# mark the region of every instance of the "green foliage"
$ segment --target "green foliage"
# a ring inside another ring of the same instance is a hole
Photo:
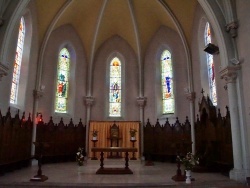
[[[79,166],[82,166],[84,161],[84,152],[85,154],[84,148],[79,147],[77,152],[76,155],[76,160]]]
[[[195,156],[190,152],[188,152],[185,157],[181,158],[180,156],[177,156],[177,161],[178,161],[183,164],[186,170],[192,170],[194,166],[199,164],[199,158]]]

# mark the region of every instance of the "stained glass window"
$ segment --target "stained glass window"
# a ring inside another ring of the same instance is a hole
[[[67,111],[67,103],[68,95],[69,81],[68,83],[69,75],[70,59],[70,55],[68,50],[65,48],[64,48],[60,51],[58,59],[57,82],[56,95],[55,109],[55,112],[64,113],[68,112]]]
[[[116,57],[112,59],[110,65],[110,82],[109,101],[109,116],[114,117],[120,117],[121,115],[121,64],[120,60]]]
[[[216,106],[217,104],[217,95],[216,90],[215,73],[214,66],[213,55],[206,53],[207,65],[208,69],[208,73],[209,87],[210,97],[213,104],[214,105]],[[209,23],[206,24],[205,33],[205,37],[204,35],[205,41],[205,45],[211,43],[211,31]]]
[[[23,16],[20,21],[18,37],[17,46],[15,54],[15,58],[14,65],[13,74],[11,90],[10,99],[10,103],[15,104],[17,103],[18,85],[19,87],[20,73],[21,66],[23,51],[24,44],[25,32],[25,24]]]
[[[174,107],[174,101],[173,82],[173,75],[172,66],[171,53],[167,50],[166,50],[162,53],[161,58],[161,80],[162,90],[163,108],[163,114],[172,113],[174,113],[175,108]]]

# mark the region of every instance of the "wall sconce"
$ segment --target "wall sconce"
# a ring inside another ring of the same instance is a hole
[[[36,115],[37,123],[42,122],[43,122],[42,115],[42,113],[38,112],[37,113],[37,117]]]
[[[216,45],[209,43],[209,44],[205,46],[204,51],[212,55],[217,54],[219,53],[219,49]]]

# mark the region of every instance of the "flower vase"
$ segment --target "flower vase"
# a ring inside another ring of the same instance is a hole
[[[186,172],[186,183],[189,184],[191,183],[191,170],[185,170]]]
[[[83,161],[81,160],[82,161],[78,161],[78,166],[83,166]]]

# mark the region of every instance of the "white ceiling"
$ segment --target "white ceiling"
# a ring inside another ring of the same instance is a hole
[[[183,34],[189,46],[190,45],[192,26],[195,8],[197,4],[197,0],[36,0],[38,20],[39,44],[46,38],[46,32],[48,33],[65,24],[71,24],[79,35],[86,50],[87,56],[90,56],[92,50],[96,51],[101,44],[113,35],[118,35],[120,36],[129,43],[136,53],[144,53],[149,42],[155,32],[163,25],[171,28],[179,33],[180,29]]]

